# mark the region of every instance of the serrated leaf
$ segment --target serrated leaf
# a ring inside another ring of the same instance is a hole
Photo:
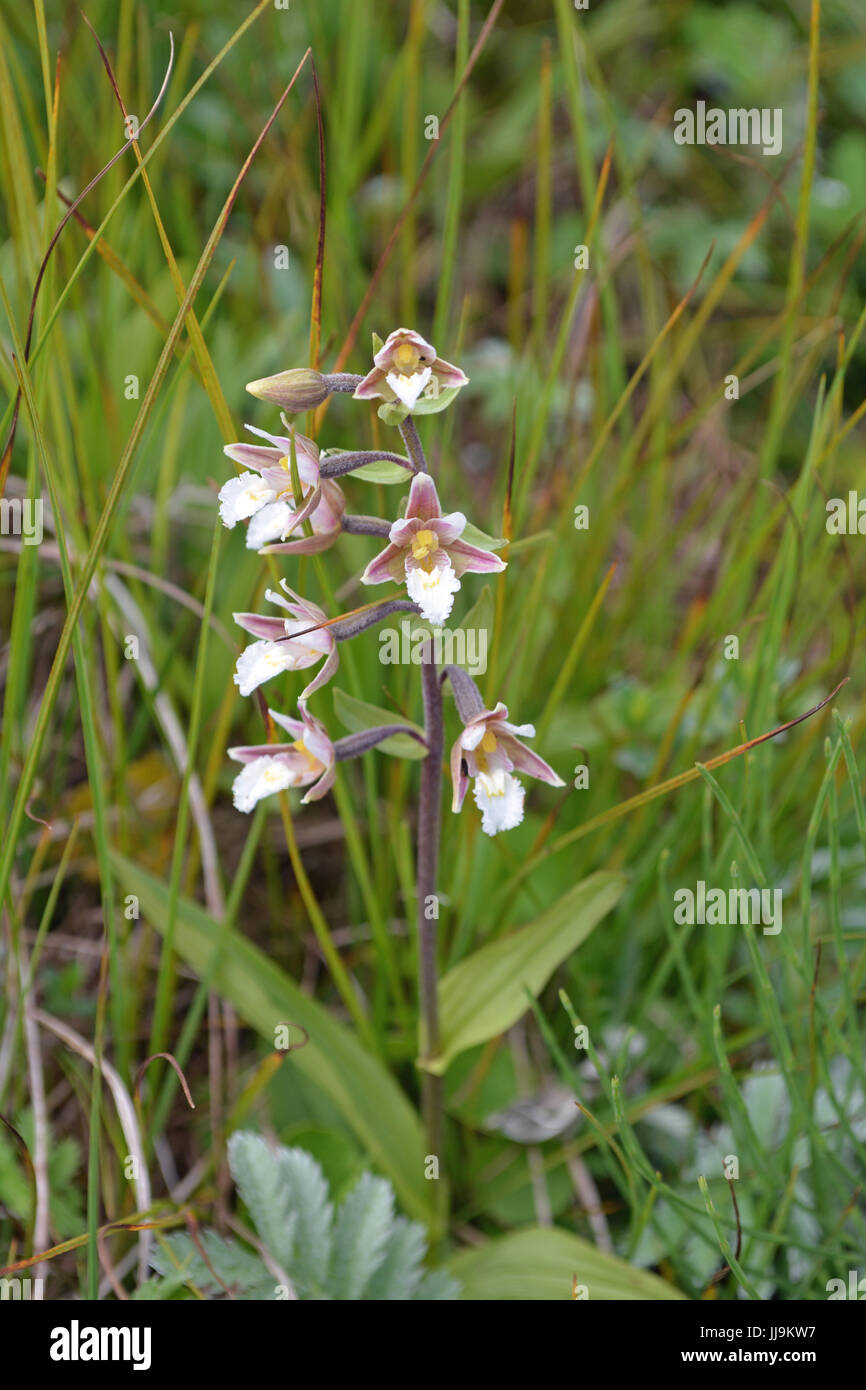
[[[252,1217],[255,1227],[263,1239],[267,1236],[268,1249],[280,1265],[289,1273],[295,1246],[295,1228],[298,1218],[291,1201],[291,1195],[282,1181],[276,1154],[272,1151],[262,1137],[253,1133],[239,1133],[232,1136],[229,1142],[229,1159],[233,1180]]]
[[[359,1300],[368,1282],[384,1261],[394,1220],[393,1191],[385,1180],[365,1173],[342,1203],[335,1222],[333,1253],[329,1286],[332,1297],[339,1300]]]
[[[134,1301],[166,1301],[170,1300],[185,1287],[186,1274],[175,1272],[165,1277],[147,1279],[131,1293],[130,1298]]]
[[[164,1238],[169,1251],[156,1247],[151,1254],[151,1265],[169,1282],[170,1289],[175,1289],[179,1283],[188,1284],[210,1297],[225,1297],[228,1288],[237,1299],[256,1299],[272,1297],[276,1282],[259,1257],[242,1246],[232,1237],[225,1238],[210,1230],[199,1232],[198,1238],[207,1258],[203,1256],[187,1232],[175,1232]]]
[[[419,1286],[415,1297],[416,1301],[451,1301],[459,1298],[462,1290],[459,1281],[450,1276],[446,1270],[434,1270],[425,1274]]]
[[[290,1203],[298,1218],[295,1228],[295,1251],[288,1272],[300,1289],[320,1290],[324,1288],[332,1250],[333,1208],[329,1200],[329,1189],[321,1167],[311,1155],[298,1148],[281,1148],[278,1153],[279,1174],[289,1194]],[[259,1230],[261,1237],[270,1250],[268,1231]]]
[[[270,1252],[296,1285],[299,1292],[320,1294],[325,1282],[331,1254],[333,1209],[328,1199],[328,1187],[319,1164],[301,1149],[271,1148],[260,1135],[240,1131],[231,1137],[228,1148],[229,1162],[234,1181],[253,1218],[258,1234]]]
[[[656,1276],[634,1267],[560,1228],[552,1227],[540,1228],[534,1227],[491,1240],[487,1245],[460,1252],[448,1261],[448,1269],[459,1281],[464,1299],[473,1301],[568,1300],[573,1298],[573,1280],[586,1287],[590,1300],[677,1300],[686,1297],[679,1290]]]
[[[439,1055],[424,1065],[435,1074],[444,1074],[452,1058],[469,1047],[498,1036],[520,1018],[528,1006],[526,990],[536,998],[556,968],[579,946],[622,895],[626,881],[622,874],[600,871],[572,888],[542,916],[508,936],[482,947],[449,971],[441,981],[439,999],[441,1044]]]
[[[310,1043],[292,1053],[286,1065],[299,1068],[335,1105],[370,1158],[392,1181],[402,1207],[429,1225],[435,1220],[431,1186],[423,1177],[425,1147],[419,1118],[395,1080],[352,1032],[303,990],[265,954],[235,931],[225,932],[202,907],[180,897],[175,918],[174,948],[201,978],[213,964],[210,987],[233,1003],[239,1014],[273,1046],[275,1025],[289,1021],[306,1029]],[[111,855],[120,882],[139,898],[143,918],[159,931],[164,932],[168,916],[169,895],[167,885],[117,853]],[[215,944],[222,946],[214,964]]]
[[[394,1221],[384,1260],[370,1281],[364,1295],[365,1299],[377,1301],[413,1300],[422,1281],[424,1259],[426,1252],[426,1236],[423,1226],[398,1216]]]
[[[377,707],[357,699],[334,687],[333,696],[335,713],[346,728],[353,732],[379,727],[385,724],[401,724],[417,731],[423,738],[423,729],[391,711]],[[396,734],[379,744],[378,749],[393,756],[417,760],[426,756],[426,748],[411,736]]]

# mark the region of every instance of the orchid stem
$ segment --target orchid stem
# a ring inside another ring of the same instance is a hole
[[[414,421],[410,414],[399,424],[399,430],[409,457],[418,470],[426,473],[429,472],[425,453]]]
[[[419,799],[417,869],[418,952],[419,958],[419,997],[421,1016],[421,1062],[435,1057],[439,1051],[437,936],[438,901],[436,893],[441,822],[441,786],[444,739],[441,686],[431,641],[425,644],[421,668],[425,737],[429,752],[422,763]],[[442,1079],[423,1070],[422,1105],[429,1155],[439,1158],[442,1133]]]

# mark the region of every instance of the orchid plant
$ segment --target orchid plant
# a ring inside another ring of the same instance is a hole
[[[304,788],[303,803],[322,798],[334,783],[337,762],[359,756],[398,733],[409,733],[424,745],[417,830],[417,881],[422,1061],[438,1053],[436,922],[425,909],[436,892],[440,835],[441,777],[444,752],[443,681],[449,680],[462,727],[451,748],[452,811],[460,813],[471,780],[484,834],[492,836],[521,824],[526,791],[516,772],[559,787],[565,785],[551,767],[520,740],[535,736],[532,724],[512,724],[504,703],[488,709],[472,677],[459,666],[436,667],[431,639],[426,642],[421,667],[424,726],[423,737],[404,723],[382,725],[332,741],[322,721],[311,714],[307,702],[327,684],[339,666],[339,646],[397,611],[415,614],[435,629],[447,621],[464,574],[500,573],[507,565],[493,550],[464,538],[469,524],[463,512],[444,513],[412,415],[445,408],[469,381],[463,371],[440,358],[433,346],[413,330],[398,328],[384,341],[374,338],[373,366],[366,376],[295,369],[247,385],[250,394],[281,408],[284,436],[247,426],[264,444],[239,442],[224,451],[243,470],[220,488],[220,518],[229,529],[246,522],[246,545],[261,554],[307,555],[327,550],[344,533],[382,538],[388,543],[359,576],[363,585],[395,584],[406,590],[334,618],[281,581],[282,593],[267,589],[265,597],[277,614],[235,613],[235,623],[256,639],[240,653],[234,678],[242,695],[250,695],[282,672],[320,668],[297,697],[299,719],[270,708],[269,717],[292,741],[230,748],[228,756],[244,765],[233,786],[235,808],[248,813],[263,798],[293,787]],[[313,410],[338,391],[362,400],[380,399],[379,418],[399,429],[407,454],[374,451],[321,452],[315,443],[295,430],[285,415]],[[348,514],[339,478],[381,460],[400,466],[410,482],[405,514],[392,521]],[[425,1072],[425,1110],[431,1151],[437,1153],[441,1108],[436,1077]]]

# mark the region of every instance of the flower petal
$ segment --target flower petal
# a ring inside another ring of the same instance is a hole
[[[442,518],[442,512],[434,480],[428,473],[420,472],[413,476],[408,499],[406,517],[411,518],[419,518],[425,521]]]
[[[450,546],[463,532],[468,521],[462,512],[453,512],[437,519],[433,528],[438,536],[441,545]]]
[[[311,537],[267,545],[258,552],[263,555],[272,554],[292,554],[301,555],[318,553],[327,549],[336,541],[341,531],[337,528],[332,531],[322,532]]]
[[[477,806],[482,813],[482,831],[492,836],[503,830],[516,828],[522,822],[525,790],[519,781],[506,772],[498,772],[492,775],[480,774],[474,779],[473,794]]]
[[[246,765],[238,775],[233,783],[233,801],[237,810],[249,813],[259,801],[265,797],[297,784],[297,775],[288,761],[284,758],[272,756],[264,756]]]
[[[302,740],[306,748],[317,758],[326,765],[334,760],[334,753],[333,744],[322,721],[312,715],[304,701],[299,701],[299,708],[304,729]]]
[[[506,562],[490,551],[483,550],[459,539],[447,545],[455,571],[459,576],[466,572],[481,573],[489,573],[500,572],[506,568]]]
[[[301,528],[305,521],[309,519],[318,506],[321,499],[321,490],[318,486],[312,491],[299,508],[290,510],[289,518],[284,530],[284,537]]]
[[[298,739],[302,737],[304,732],[304,726],[302,722],[289,716],[283,714],[269,707],[268,713],[271,717],[279,726],[292,735],[294,739]]]
[[[318,481],[319,471],[318,467],[319,455],[319,448],[313,441],[299,433],[295,433],[294,440],[299,477],[302,483],[313,485]],[[277,436],[248,424],[244,427],[251,433],[270,441],[278,452],[278,457],[274,462],[279,463],[281,459],[291,460],[292,439],[287,436]],[[285,470],[291,478],[290,466],[287,465]]]
[[[332,648],[316,676],[311,683],[306,686],[299,696],[299,700],[306,700],[333,677],[339,665],[339,653],[335,642]]]
[[[501,741],[517,770],[553,786],[564,786],[565,782],[556,773],[539,755],[527,748],[516,739],[510,736],[506,735]]]
[[[246,469],[251,469],[259,473],[266,468],[275,468],[279,463],[283,453],[277,448],[273,448],[240,442],[224,446],[223,453]]]
[[[401,548],[390,543],[387,547],[370,561],[360,579],[361,584],[377,584],[394,580],[394,568],[395,564],[403,565],[404,558]]]
[[[386,378],[386,372],[378,367],[374,367],[357,386],[353,394],[353,399],[371,399],[383,396],[382,386]],[[392,394],[389,390],[386,399],[390,399]]]
[[[233,614],[234,622],[246,631],[259,638],[273,643],[285,635],[285,623],[283,619],[251,613],[237,612]]]
[[[463,770],[463,751],[459,737],[452,746],[450,758],[450,768],[453,788],[452,807],[453,812],[459,812],[462,807],[469,781],[467,774]]]
[[[389,371],[386,378],[388,384],[398,399],[411,411],[416,404],[432,377],[432,368],[428,366],[407,376],[397,371]]]
[[[232,530],[238,521],[248,519],[266,505],[274,501],[275,493],[258,474],[248,472],[228,480],[219,491],[220,515],[224,525]]]
[[[438,357],[433,364],[433,372],[442,388],[461,387],[469,383],[469,378],[457,367]]]
[[[304,668],[318,660],[318,653],[303,655],[294,644],[288,641],[276,641],[260,640],[247,647],[238,658],[233,680],[243,696],[248,696],[262,684],[285,671]]]
[[[390,367],[394,350],[403,343],[409,343],[418,351],[419,355],[425,363],[432,365],[436,358],[436,349],[420,335],[417,331],[400,327],[389,334],[384,344],[374,356],[374,361],[377,367],[384,369]]]
[[[434,565],[429,571],[418,565],[406,564],[406,581],[409,597],[420,606],[422,618],[435,626],[442,626],[450,614],[455,594],[460,588],[460,584],[450,564]]]
[[[284,501],[274,501],[261,508],[256,515],[251,518],[246,532],[246,548],[257,551],[270,542],[281,539],[291,518],[292,510]]]
[[[409,545],[418,531],[424,528],[425,523],[419,517],[410,517],[406,519],[400,519],[392,523],[389,532],[389,539],[396,546],[405,547]]]
[[[336,766],[332,765],[325,770],[323,774],[301,799],[303,805],[320,799],[325,796],[332,786],[336,778]]]

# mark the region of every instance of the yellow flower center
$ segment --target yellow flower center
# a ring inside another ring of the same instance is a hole
[[[393,350],[392,357],[393,364],[401,375],[409,376],[415,373],[420,363],[420,355],[416,347],[408,341],[400,344]]]
[[[488,768],[488,761],[487,754],[492,753],[498,744],[495,735],[488,729],[484,735],[480,743],[476,752],[476,764],[480,773],[486,773]]]
[[[431,557],[439,547],[438,537],[434,531],[427,529],[423,529],[414,536],[411,543],[411,550],[413,558],[423,563],[426,569],[430,569],[432,565]]]
[[[323,766],[319,759],[314,756],[305,745],[302,740],[297,740],[292,743],[291,747],[303,754],[308,764],[310,772],[318,772]]]

